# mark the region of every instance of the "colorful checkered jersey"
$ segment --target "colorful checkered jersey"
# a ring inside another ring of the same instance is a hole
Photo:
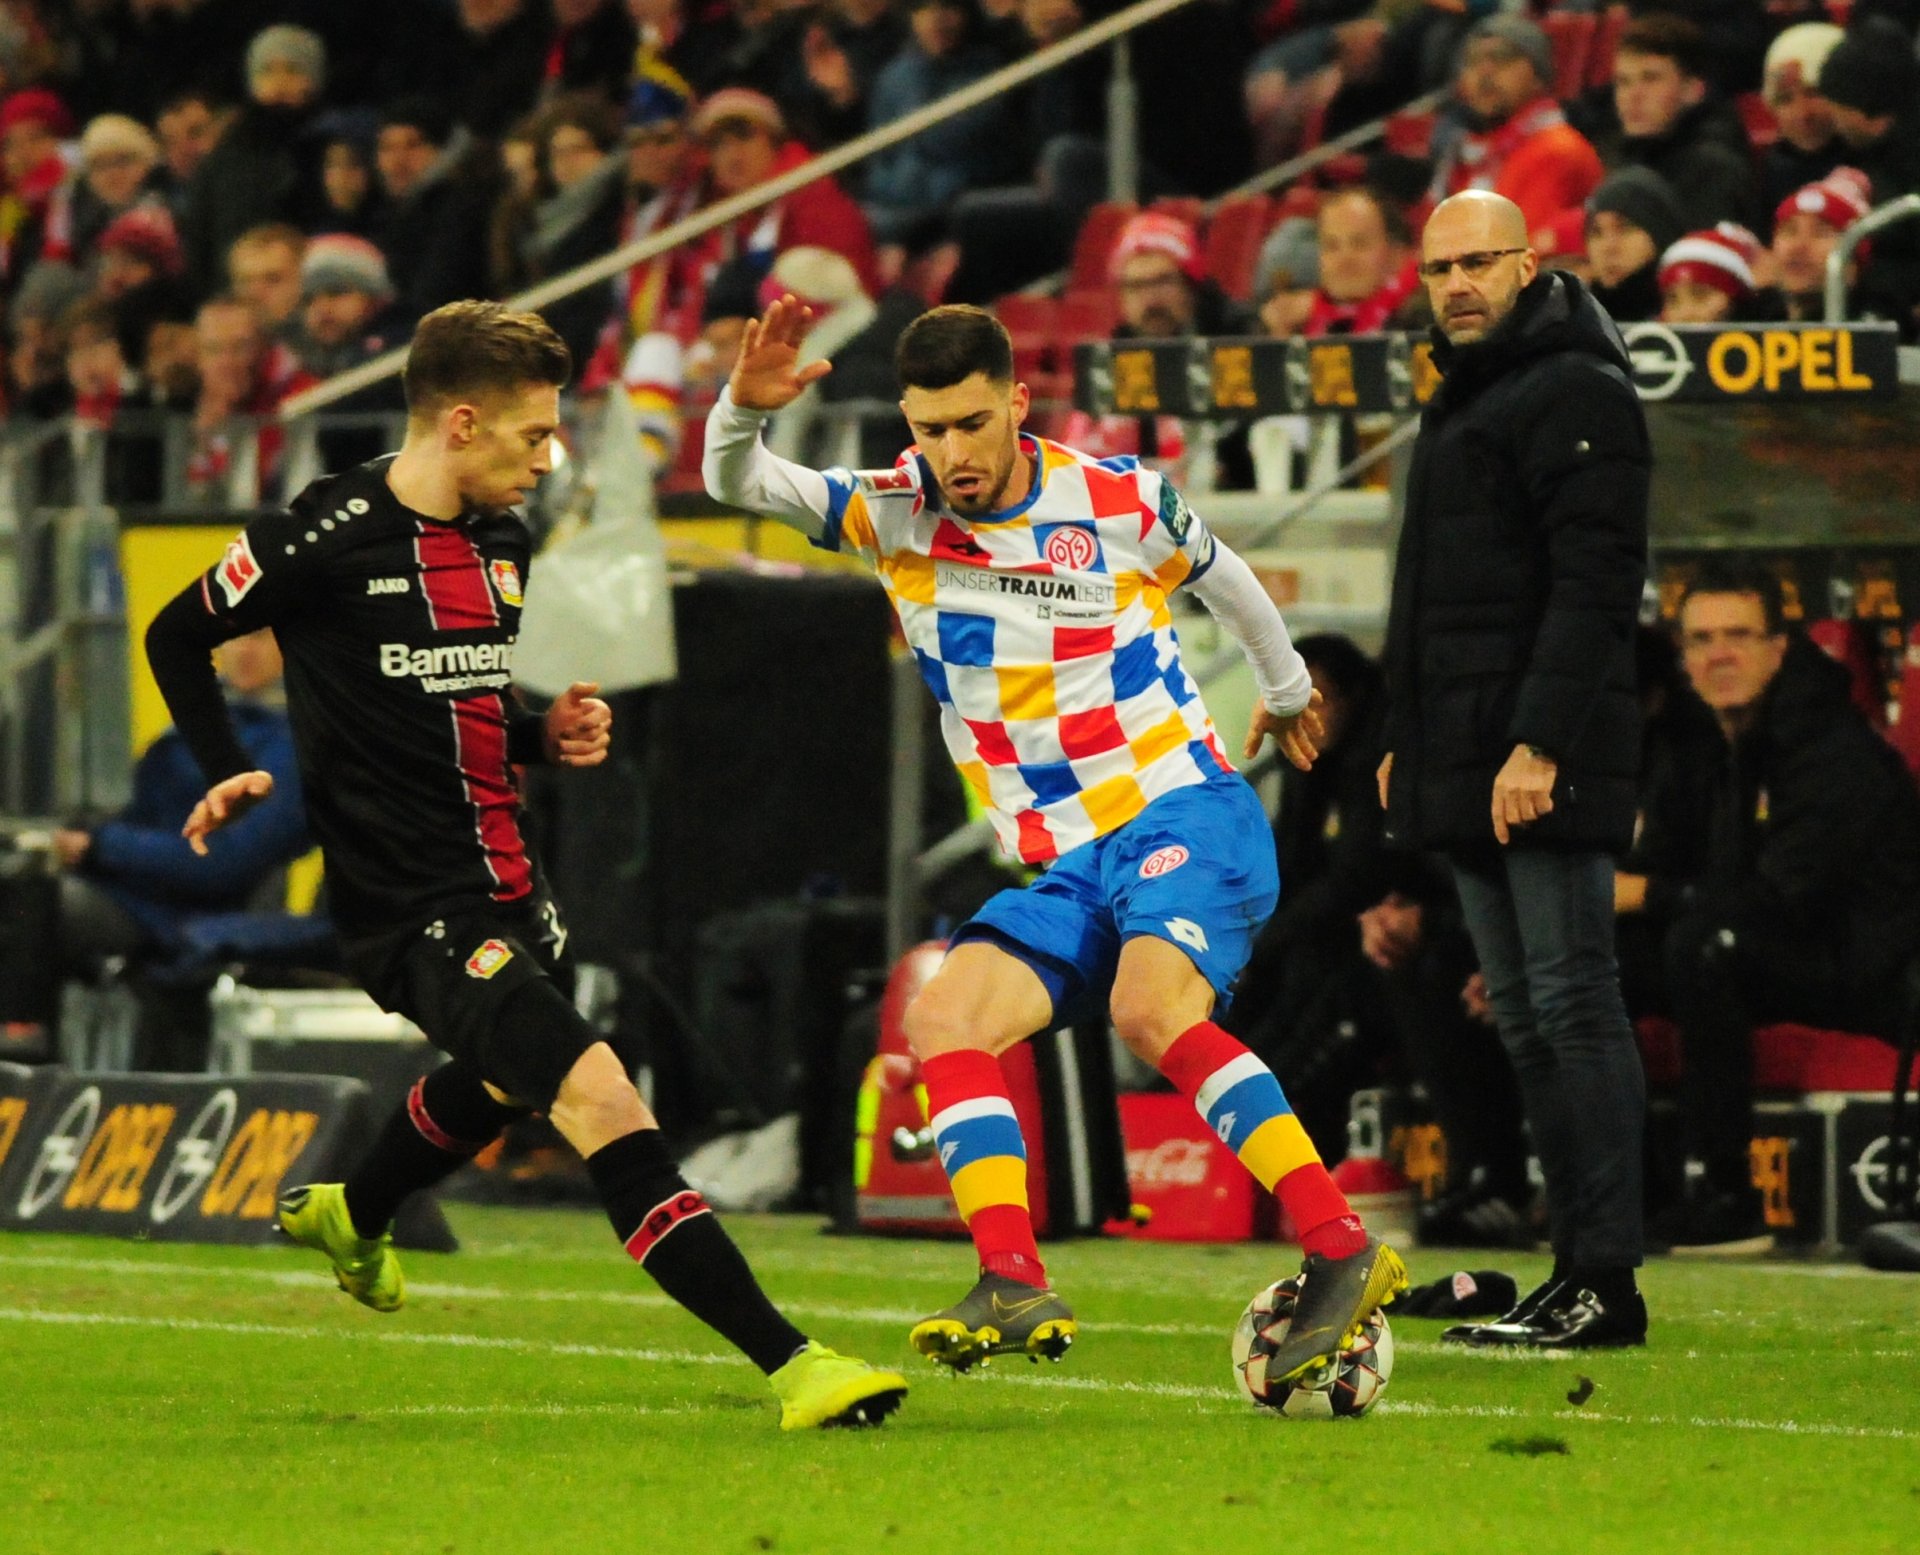
[[[940,704],[945,738],[958,770],[989,811],[1005,848],[1028,863],[1043,863],[1126,824],[1159,796],[1230,770],[1197,687],[1183,667],[1168,600],[1175,587],[1201,577],[1214,562],[1216,541],[1173,486],[1129,456],[1098,460],[1046,440],[1022,436],[1039,475],[1026,500],[993,515],[961,522],[943,510],[924,460],[911,449],[891,472],[825,471],[829,506],[820,545],[866,557],[887,589],[925,680]]]

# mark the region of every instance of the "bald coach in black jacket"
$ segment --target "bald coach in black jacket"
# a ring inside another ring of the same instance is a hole
[[[1540,273],[1517,205],[1475,190],[1442,203],[1424,230],[1422,268],[1436,321],[1435,362],[1445,380],[1425,412],[1409,481],[1394,583],[1386,665],[1391,700],[1379,787],[1394,840],[1448,855],[1502,1038],[1513,1060],[1546,1183],[1555,1266],[1547,1281],[1501,1322],[1447,1331],[1469,1343],[1581,1348],[1644,1343],[1647,1317],[1633,1274],[1642,1256],[1640,1155],[1645,1086],[1613,959],[1612,856],[1631,841],[1639,751],[1631,637],[1645,578],[1650,450],[1623,343],[1612,321],[1576,279]]]

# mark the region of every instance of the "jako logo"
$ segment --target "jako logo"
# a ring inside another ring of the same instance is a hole
[[[382,595],[404,595],[410,591],[410,580],[405,577],[388,577],[386,578],[368,578],[366,591],[369,596]]]
[[[1190,857],[1189,850],[1178,844],[1165,846],[1156,850],[1143,860],[1138,871],[1140,878],[1151,879],[1167,874],[1185,864]]]

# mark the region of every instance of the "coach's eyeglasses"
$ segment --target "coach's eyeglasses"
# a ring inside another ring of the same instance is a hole
[[[1483,279],[1501,258],[1525,252],[1524,247],[1510,247],[1491,251],[1476,251],[1450,258],[1425,261],[1419,264],[1418,271],[1427,280],[1436,281],[1445,279],[1457,265],[1469,280]]]

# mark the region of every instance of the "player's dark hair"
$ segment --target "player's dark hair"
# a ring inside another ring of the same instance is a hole
[[[403,376],[406,400],[411,416],[429,415],[449,405],[493,394],[509,394],[531,385],[564,385],[573,365],[568,347],[538,314],[511,310],[502,303],[472,300],[449,303],[427,314],[416,327]]]
[[[1670,13],[1656,11],[1633,20],[1621,32],[1616,53],[1669,58],[1675,63],[1683,76],[1703,80],[1707,66],[1707,41],[1701,28],[1690,19]]]
[[[1340,198],[1361,198],[1373,205],[1379,215],[1388,241],[1398,246],[1409,246],[1413,240],[1413,233],[1405,208],[1391,198],[1379,187],[1370,183],[1359,183],[1335,191],[1323,201],[1322,208]]]
[[[902,391],[909,388],[940,389],[957,385],[976,373],[983,373],[994,383],[1010,383],[1014,377],[1012,341],[1004,326],[986,310],[967,305],[943,305],[922,314],[904,329],[895,348],[896,375]]]
[[[1683,613],[1687,603],[1698,595],[1743,595],[1757,597],[1762,604],[1766,633],[1777,636],[1787,631],[1781,582],[1777,574],[1761,562],[1739,558],[1709,559],[1702,564],[1685,586],[1676,615]]]

